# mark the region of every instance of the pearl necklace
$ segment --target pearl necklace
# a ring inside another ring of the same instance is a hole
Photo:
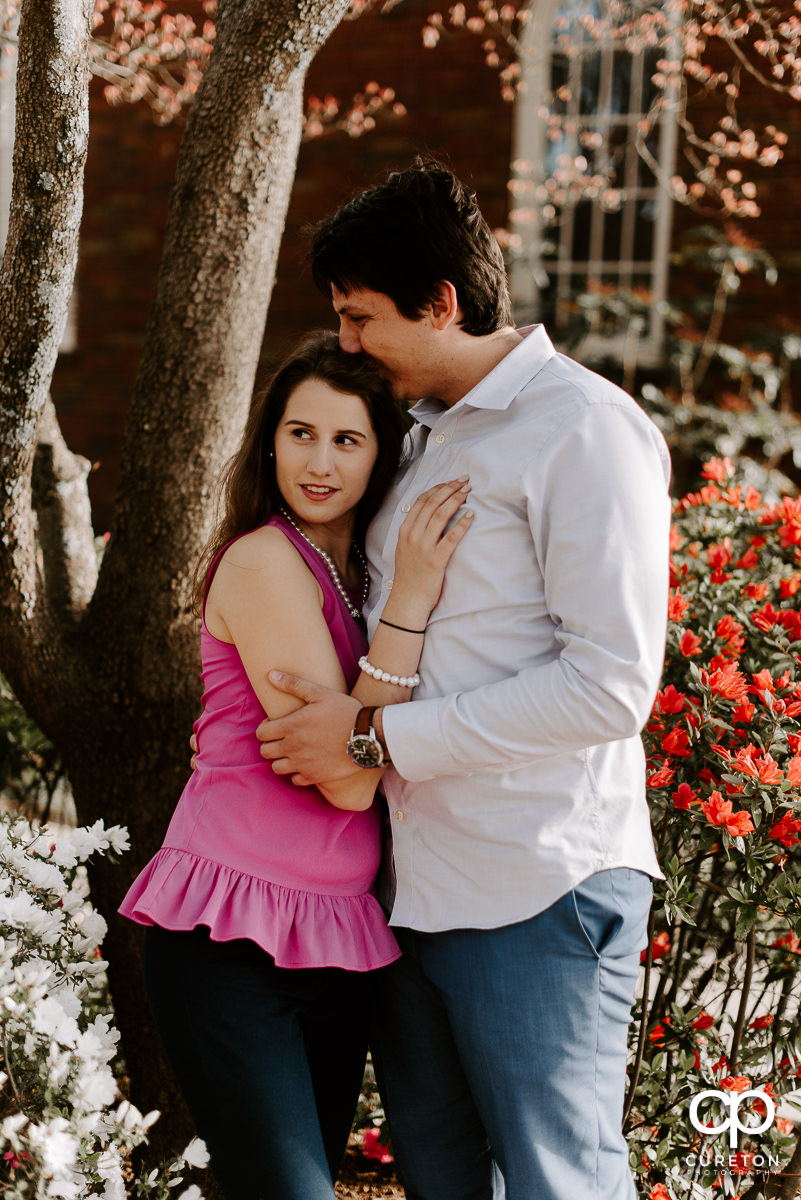
[[[366,560],[359,548],[354,544],[353,549],[361,565],[364,579],[362,600],[359,608],[355,607],[348,596],[338,571],[331,557],[311,540],[299,527],[287,510],[282,507],[280,511],[285,519],[314,551],[319,555],[327,569],[334,585],[354,620],[359,620],[363,617],[361,610],[366,602],[369,585],[369,575]]]

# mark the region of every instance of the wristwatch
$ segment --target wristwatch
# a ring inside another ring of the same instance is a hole
[[[362,707],[358,714],[347,745],[347,751],[352,761],[357,765],[364,768],[375,768],[388,765],[390,761],[388,752],[378,738],[372,724],[373,716],[378,706]]]

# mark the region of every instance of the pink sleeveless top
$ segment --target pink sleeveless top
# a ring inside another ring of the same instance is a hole
[[[261,757],[255,731],[265,715],[234,646],[215,638],[201,621],[201,648],[204,712],[195,725],[199,748],[195,767],[171,819],[162,848],[134,881],[118,911],[141,924],[182,931],[208,925],[213,941],[248,938],[272,955],[278,966],[291,968],[334,967],[363,971],[384,966],[401,955],[373,889],[381,854],[380,803],[361,813],[341,810],[328,803],[316,788],[296,786]],[[359,675],[358,658],[367,651],[363,627],[351,617],[319,556],[281,516],[269,520],[293,543],[321,586],[324,598],[323,612],[349,688]]]

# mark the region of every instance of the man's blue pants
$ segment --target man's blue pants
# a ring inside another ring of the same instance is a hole
[[[409,1200],[633,1200],[635,1193],[621,1126],[625,1084],[627,1034],[652,892],[650,877],[637,871],[619,867],[594,874],[531,920],[491,930],[457,929],[433,934],[396,929],[405,956],[385,971],[372,1041],[381,1092],[386,1104],[396,1157]]]

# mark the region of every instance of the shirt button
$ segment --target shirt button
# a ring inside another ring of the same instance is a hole
[[[436,435],[435,440],[438,444],[443,444],[446,440],[446,435],[440,433]]]
[[[411,505],[407,503],[403,505],[402,506],[402,511],[403,513],[407,513],[411,510]]]
[[[393,582],[395,582],[391,579],[384,581],[384,587],[388,590],[392,590]]]
[[[405,819],[405,813],[401,810],[396,810],[394,814],[396,820],[401,821]]]

